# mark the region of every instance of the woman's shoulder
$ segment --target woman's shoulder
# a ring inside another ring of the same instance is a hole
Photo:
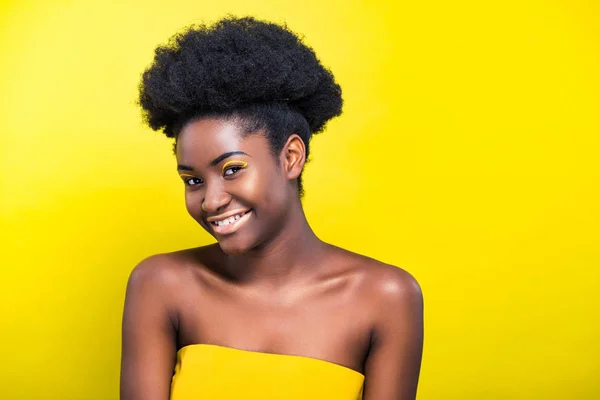
[[[211,257],[214,257],[214,245],[209,245],[196,248],[186,249],[170,252],[154,254],[143,259],[134,267],[130,274],[128,286],[151,285],[158,289],[171,289],[190,281],[190,276],[210,262]]]
[[[398,303],[420,301],[422,298],[422,293],[420,285],[414,276],[404,269],[398,266],[389,264],[367,256],[352,252],[348,250],[337,248],[337,257],[341,264],[346,265],[347,267],[357,279],[360,288],[359,292],[379,305],[384,304],[388,304],[393,305]]]

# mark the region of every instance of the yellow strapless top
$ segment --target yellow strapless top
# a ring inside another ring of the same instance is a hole
[[[235,349],[216,345],[202,344],[196,344],[182,347],[177,354],[177,362],[171,386],[171,400],[328,400],[361,400],[364,376],[360,373],[349,368],[326,361],[302,356],[275,354]]]

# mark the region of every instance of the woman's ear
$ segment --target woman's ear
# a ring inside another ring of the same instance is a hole
[[[297,179],[302,172],[306,159],[306,148],[304,142],[297,134],[293,134],[288,139],[282,150],[282,163],[286,177],[290,180]]]

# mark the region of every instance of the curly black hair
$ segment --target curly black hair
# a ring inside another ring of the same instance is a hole
[[[262,130],[268,138],[273,155],[278,155],[291,134],[297,133],[304,141],[308,159],[311,134],[320,133],[330,119],[341,114],[342,106],[341,90],[330,71],[322,65],[311,48],[285,26],[248,17],[238,18],[229,16],[212,25],[193,25],[174,35],[167,44],[156,47],[153,63],[144,72],[140,83],[138,104],[142,107],[144,122],[154,130],[162,130],[167,137],[175,138],[186,123],[205,116],[235,118],[243,122],[245,131],[249,134]],[[299,195],[303,194],[301,175],[298,179]]]

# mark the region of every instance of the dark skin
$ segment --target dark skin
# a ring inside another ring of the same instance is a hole
[[[123,320],[121,400],[168,400],[177,350],[189,344],[213,344],[251,351],[305,356],[338,364],[362,373],[365,377],[363,400],[415,400],[423,343],[423,301],[419,286],[412,276],[403,270],[325,243],[318,238],[308,224],[298,194],[297,179],[305,164],[305,143],[296,135],[291,135],[277,159],[271,153],[267,140],[260,134],[243,135],[241,125],[234,120],[207,118],[188,123],[178,136],[177,153],[179,172],[186,188],[186,204],[189,214],[217,239],[217,244],[148,257],[134,269],[128,283]],[[241,212],[248,212],[238,221],[234,232],[219,233],[220,228],[208,221]],[[241,152],[217,159],[232,152]]]

